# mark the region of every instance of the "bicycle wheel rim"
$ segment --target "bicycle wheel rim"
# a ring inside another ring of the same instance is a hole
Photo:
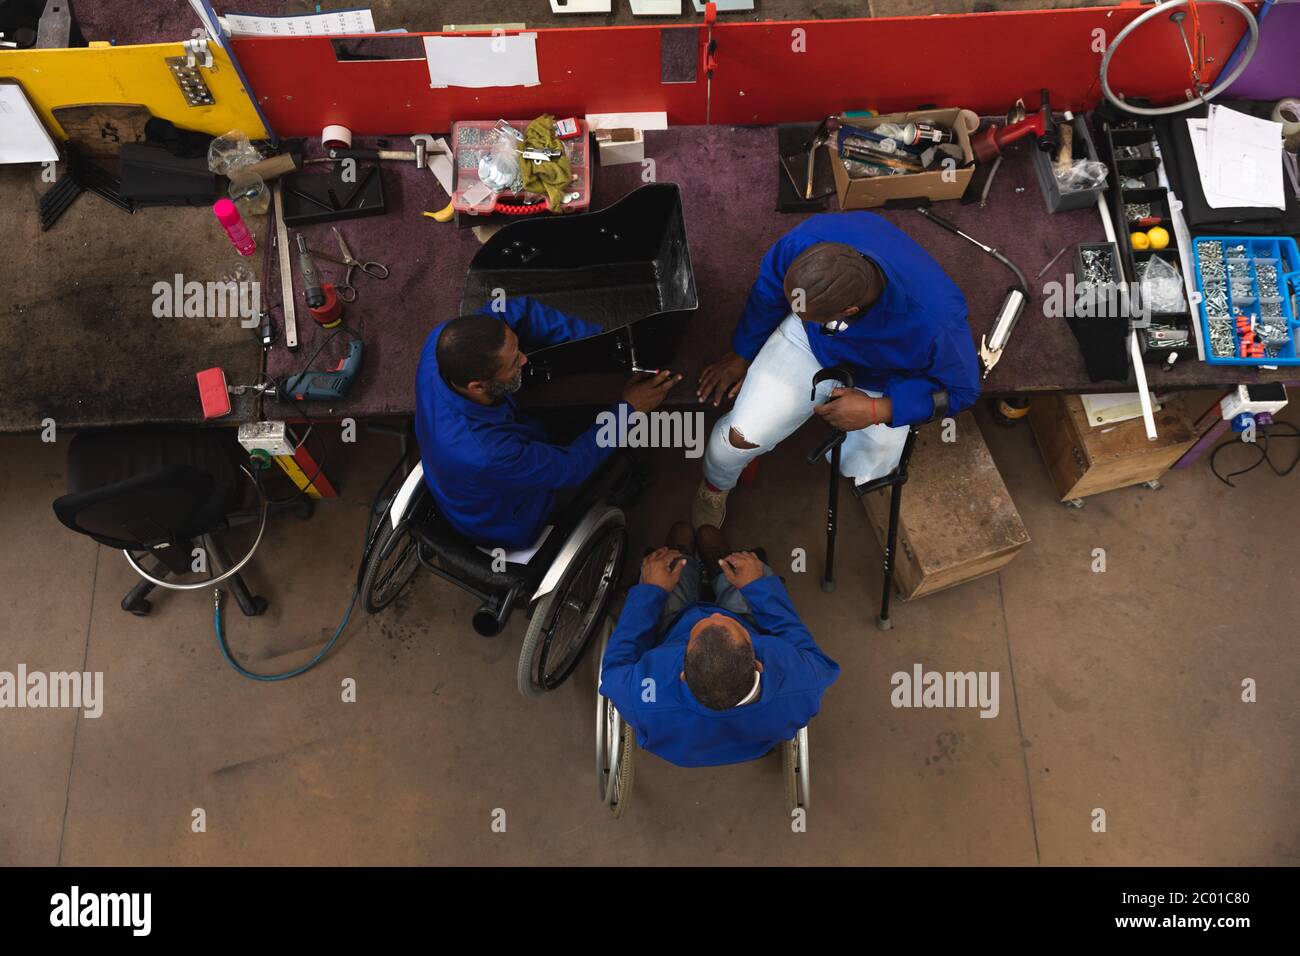
[[[1126,112],[1146,116],[1158,116],[1173,115],[1192,108],[1203,102],[1207,103],[1234,83],[1251,62],[1258,44],[1259,33],[1258,22],[1250,10],[1236,0],[1199,0],[1204,3],[1225,6],[1233,10],[1242,18],[1250,38],[1248,44],[1239,61],[1226,77],[1221,76],[1214,86],[1201,95],[1182,103],[1163,107],[1140,107],[1129,104],[1118,96],[1110,86],[1108,72],[1111,61],[1122,42],[1144,24],[1175,8],[1188,6],[1187,0],[1169,0],[1142,13],[1120,31],[1104,53],[1099,72],[1099,78],[1103,96],[1113,105]]]

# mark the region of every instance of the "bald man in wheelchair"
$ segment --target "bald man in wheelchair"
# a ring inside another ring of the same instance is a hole
[[[644,558],[640,583],[630,589],[602,662],[600,692],[614,703],[624,720],[636,730],[639,746],[681,767],[726,765],[759,758],[798,732],[819,710],[822,694],[836,680],[840,667],[820,649],[799,617],[780,578],[751,551],[729,551],[718,528],[706,525],[699,529],[699,555],[689,524],[679,521],[670,533],[667,545]],[[702,600],[702,570],[710,573],[714,601]]]

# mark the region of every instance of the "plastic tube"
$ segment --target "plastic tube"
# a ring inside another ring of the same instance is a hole
[[[257,248],[255,238],[245,225],[234,203],[229,198],[223,198],[216,201],[213,206],[214,214],[226,232],[228,237],[240,255],[245,257],[253,255]]]

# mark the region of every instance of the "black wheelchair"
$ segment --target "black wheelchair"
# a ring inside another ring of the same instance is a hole
[[[418,463],[406,476],[374,532],[359,590],[364,609],[374,615],[391,604],[403,591],[421,567],[477,597],[482,603],[473,615],[472,626],[482,637],[499,635],[515,608],[525,608],[530,618],[521,649],[516,675],[518,689],[525,697],[538,698],[560,686],[573,671],[605,617],[623,572],[627,546],[626,519],[622,508],[640,491],[645,475],[629,453],[618,451],[557,513],[540,546],[525,563],[510,562],[500,553],[487,553],[454,530],[439,511],[424,481],[423,466]]]

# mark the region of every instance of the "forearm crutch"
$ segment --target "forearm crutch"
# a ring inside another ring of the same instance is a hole
[[[835,542],[837,527],[839,478],[842,446],[847,433],[836,428],[828,439],[819,446],[807,459],[808,463],[813,464],[830,452],[831,462],[828,496],[826,553],[821,587],[824,592],[831,593],[835,587],[833,572]],[[824,381],[839,381],[844,388],[852,388],[854,383],[851,371],[844,366],[839,365],[819,370],[813,377],[810,399],[815,400],[817,386]]]

